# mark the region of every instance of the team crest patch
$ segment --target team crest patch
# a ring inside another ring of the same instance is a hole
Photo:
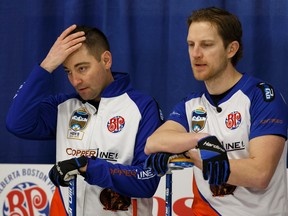
[[[69,123],[68,136],[69,139],[83,139],[84,133],[82,130],[86,127],[87,124],[90,117],[90,115],[84,107],[81,107],[81,108],[73,112]]]
[[[122,131],[123,127],[124,129],[125,123],[125,119],[121,116],[116,116],[112,118],[107,122],[107,128],[110,132],[114,133],[118,133],[118,132]]]
[[[233,130],[237,128],[238,128],[241,123],[242,120],[241,113],[237,111],[234,111],[229,114],[228,115],[225,120],[226,127],[231,130]]]
[[[269,102],[273,101],[275,96],[273,87],[270,85],[266,83],[262,83],[264,82],[260,83],[256,86],[258,87],[262,90],[264,101]]]
[[[207,114],[206,110],[202,107],[200,107],[196,108],[196,109],[192,111],[192,130],[197,133],[204,129],[206,122],[207,118]]]

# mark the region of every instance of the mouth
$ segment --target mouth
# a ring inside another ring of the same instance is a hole
[[[89,88],[85,87],[81,87],[83,88],[78,88],[78,92],[80,93],[85,91]]]
[[[204,69],[207,65],[207,64],[193,63],[193,67],[196,69]]]
[[[203,66],[208,64],[202,62],[196,61],[195,62],[194,60],[193,65],[198,66]]]

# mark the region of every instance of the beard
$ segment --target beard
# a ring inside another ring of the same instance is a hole
[[[212,80],[222,75],[222,74],[226,69],[228,65],[228,59],[224,58],[222,59],[224,60],[220,61],[216,66],[209,67],[211,66],[208,64],[203,69],[199,69],[193,64],[192,63],[192,68],[193,74],[195,79],[199,81],[207,81]]]

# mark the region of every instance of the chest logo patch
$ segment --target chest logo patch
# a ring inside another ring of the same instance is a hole
[[[192,111],[192,130],[197,133],[204,129],[207,119],[207,114],[206,110],[202,107],[199,107]]]
[[[69,139],[82,139],[84,134],[82,130],[87,126],[88,121],[90,117],[90,115],[86,110],[85,108],[81,107],[81,108],[73,112],[69,123],[68,136]]]
[[[107,128],[110,132],[114,133],[118,133],[118,132],[122,131],[123,127],[124,129],[125,123],[125,119],[121,116],[116,116],[112,118],[107,122]]]
[[[225,120],[226,127],[231,130],[237,129],[241,123],[242,119],[240,112],[236,111],[234,111],[229,114],[228,115]]]

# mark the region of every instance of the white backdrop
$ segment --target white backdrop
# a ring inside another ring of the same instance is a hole
[[[193,202],[192,181],[192,168],[188,168],[184,170],[176,170],[172,172],[172,182],[173,180],[172,189],[172,209],[173,215],[177,215],[186,216],[191,215],[190,211],[192,202]],[[153,215],[157,216],[161,216],[165,215],[165,190],[166,176],[162,177],[160,183],[156,192],[154,196],[153,211]]]
[[[48,164],[47,165],[15,164],[0,164],[0,215],[7,216],[17,212],[22,216],[49,216],[49,207],[51,203],[51,199],[55,188],[48,176],[48,173],[52,165]],[[192,168],[188,168],[184,170],[173,171],[173,184],[172,197],[173,215],[177,215],[186,216],[190,215],[191,205],[193,201],[192,186]],[[159,187],[154,196],[154,205],[153,216],[165,216],[165,177],[162,177]],[[288,175],[288,169],[287,171],[287,177]]]

